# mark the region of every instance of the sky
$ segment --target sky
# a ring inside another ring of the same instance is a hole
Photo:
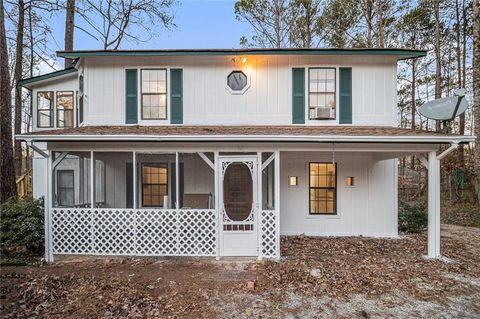
[[[167,48],[171,49],[182,48],[239,48],[239,38],[244,35],[249,36],[250,30],[248,25],[235,19],[234,8],[235,0],[178,0],[178,4],[175,9],[175,23],[177,27],[168,33],[162,29],[158,37],[154,38],[147,43],[140,43],[136,44],[126,43],[121,47],[124,49],[157,49]],[[52,17],[52,25],[53,33],[52,46],[57,50],[63,50],[64,22],[65,17],[63,13]],[[101,49],[101,44],[97,41],[80,30],[75,29],[74,49],[78,50],[85,49]]]

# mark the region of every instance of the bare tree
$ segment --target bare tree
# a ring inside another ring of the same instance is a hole
[[[75,14],[75,0],[67,0],[66,11],[65,28],[64,47],[65,51],[72,51],[73,49],[74,38]],[[71,67],[73,60],[69,59],[65,59],[64,64],[64,68]]]
[[[17,85],[23,74],[23,56],[24,40],[25,8],[25,4],[23,0],[18,0],[17,9],[18,13],[16,37],[16,47],[14,71],[14,75],[13,82],[15,86],[15,95],[14,118],[14,134],[21,134],[22,124],[22,88]],[[15,140],[14,145],[14,158],[15,174],[18,176],[22,174],[22,158],[23,160],[21,143],[19,140]]]
[[[476,177],[475,186],[478,202],[480,202],[480,0],[473,0],[473,89],[474,103],[473,107],[474,117],[474,133],[476,137],[474,155],[474,172]]]
[[[88,0],[84,0],[84,6],[78,9],[79,16],[86,23],[86,27],[75,26],[95,39],[101,42],[104,49],[108,49],[117,50],[124,41],[145,42],[158,34],[159,26],[169,30],[175,26],[173,21],[174,17],[171,10],[175,3],[175,0],[100,0],[94,1]]]
[[[293,25],[292,20],[292,6],[290,2],[286,0],[240,0],[235,3],[235,14],[237,19],[249,23],[255,33],[250,41],[245,36],[240,39],[241,46],[254,46],[258,47],[279,48],[290,46],[289,39]]]
[[[9,198],[16,194],[15,174],[14,170],[13,157],[12,128],[11,121],[12,117],[11,110],[11,90],[9,74],[8,55],[4,15],[4,5],[3,0],[0,0],[0,129],[1,133],[0,142],[0,203],[4,203]]]

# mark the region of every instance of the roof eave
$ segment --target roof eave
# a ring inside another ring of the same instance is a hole
[[[34,135],[16,135],[16,138],[22,140],[30,142],[39,141],[125,141],[166,142],[173,142],[177,141],[186,142],[330,142],[353,143],[432,143],[434,144],[465,143],[475,142],[475,136],[373,136],[352,136],[330,135],[320,135],[316,136],[306,135],[209,135],[110,135],[46,135],[36,134]]]
[[[386,56],[395,56],[399,60],[423,57],[427,55],[427,51],[423,50],[397,49],[214,49],[196,50],[181,49],[177,50],[91,50],[69,51],[58,51],[57,56],[65,58],[93,57],[130,56],[136,56],[140,57],[145,56],[203,56],[242,55],[335,55],[366,56],[368,55],[377,56],[381,55]]]
[[[56,80],[66,77],[70,76],[78,71],[75,67],[72,67],[65,69],[33,77],[25,79],[20,80],[17,85],[30,89],[35,85],[49,81]]]

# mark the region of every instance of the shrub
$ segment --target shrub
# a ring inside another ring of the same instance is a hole
[[[398,218],[399,224],[399,230],[403,232],[412,233],[417,233],[422,231],[426,229],[428,225],[428,217],[427,208],[425,203],[408,203],[400,201],[399,206],[399,214]]]
[[[23,198],[13,197],[0,207],[0,252],[3,259],[27,260],[32,257],[41,256],[43,252],[44,242],[44,208],[43,199],[36,200],[32,198]]]

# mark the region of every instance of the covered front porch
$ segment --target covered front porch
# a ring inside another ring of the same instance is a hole
[[[95,150],[86,151],[77,146],[72,149],[51,150],[47,178],[50,190],[47,202],[46,252],[49,260],[53,260],[54,255],[75,254],[98,255],[153,256],[254,256],[260,258],[278,258],[280,253],[279,240],[279,152],[228,152],[214,151],[202,152],[191,150],[174,151],[150,149],[127,151],[128,147],[120,147],[123,151],[103,149],[98,144]]]
[[[439,180],[440,160],[461,143],[467,143],[474,138],[385,127],[175,127],[89,127],[35,133],[21,137],[36,151],[34,162],[34,197],[46,196],[46,259],[52,261],[55,255],[70,254],[156,256],[255,256],[259,258],[280,258],[280,235],[397,237],[397,158],[415,154],[428,168],[429,179],[428,192],[429,199],[428,258],[440,257],[440,199]],[[437,152],[441,144],[447,144],[443,152]]]

